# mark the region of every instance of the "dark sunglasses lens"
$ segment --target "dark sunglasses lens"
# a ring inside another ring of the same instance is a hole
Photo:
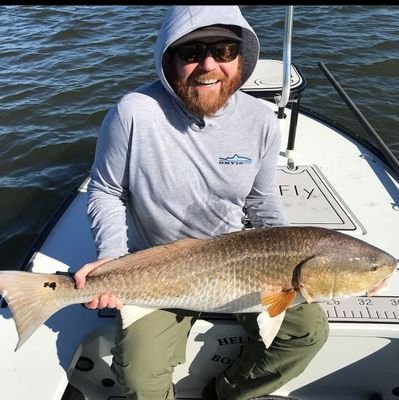
[[[207,51],[207,48],[205,44],[198,43],[196,44],[191,44],[183,45],[177,48],[176,50],[180,58],[184,61],[189,63],[198,62],[204,59],[206,55]]]
[[[230,43],[217,43],[213,45],[212,44],[211,51],[213,56],[216,61],[221,62],[229,62],[235,59],[237,56],[240,50],[240,43],[234,42]]]
[[[177,53],[182,60],[188,63],[199,62],[203,60],[206,56],[209,49],[212,55],[217,62],[229,62],[235,59],[240,51],[241,47],[241,44],[237,42],[222,42],[213,44],[197,43],[187,44],[176,48]]]

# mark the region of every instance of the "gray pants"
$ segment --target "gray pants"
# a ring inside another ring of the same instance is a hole
[[[288,310],[280,330],[269,349],[266,349],[259,336],[256,318],[258,314],[240,314],[237,318],[249,334],[250,338],[242,353],[215,381],[219,400],[244,400],[271,393],[301,373],[327,340],[329,329],[326,315],[318,304],[307,304],[293,307]],[[193,324],[198,317],[198,313],[181,310],[158,310],[135,322],[125,330],[121,330],[121,322],[119,316],[115,345],[112,350],[113,356],[112,369],[129,399],[146,400],[173,400],[172,374],[175,366],[185,361],[185,352],[188,335]]]

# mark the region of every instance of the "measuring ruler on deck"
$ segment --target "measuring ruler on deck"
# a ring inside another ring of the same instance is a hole
[[[326,312],[330,322],[353,322],[388,323],[399,323],[399,297],[393,296],[378,296],[374,297],[355,297],[342,300],[332,300],[326,303],[322,303],[320,304]]]

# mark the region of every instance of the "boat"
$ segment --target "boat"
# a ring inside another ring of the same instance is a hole
[[[365,140],[327,119],[300,106],[300,100],[306,93],[307,82],[299,67],[290,61],[293,7],[287,6],[285,25],[283,60],[259,60],[256,69],[241,90],[264,100],[278,116],[283,136],[278,172],[280,194],[292,225],[320,226],[340,231],[361,239],[382,249],[399,259],[399,163],[325,65],[319,62],[321,70],[368,133],[372,141]],[[10,311],[4,301],[0,313],[1,394],[3,399],[16,400],[38,398],[45,400],[113,400],[125,398],[110,369],[115,312],[108,309],[92,311],[76,304],[62,309],[45,322],[18,351],[14,352],[18,337]],[[373,297],[356,297],[322,304],[329,318],[330,334],[326,344],[311,362],[303,373],[275,392],[270,398],[373,400],[396,400],[399,395],[399,275],[396,270],[394,280],[384,295]],[[228,366],[248,340],[247,335],[232,315],[206,313],[194,324],[188,340],[186,362],[175,369],[173,376],[177,399],[200,399],[203,385]],[[86,215],[87,178],[59,208],[35,243],[27,260],[20,269],[34,272],[72,273],[84,264],[95,259],[95,249]],[[247,219],[244,228],[252,229]]]

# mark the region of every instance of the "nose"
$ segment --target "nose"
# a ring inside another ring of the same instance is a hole
[[[206,71],[210,71],[216,68],[218,64],[213,57],[212,53],[208,50],[206,55],[204,59],[199,63],[200,68]]]

